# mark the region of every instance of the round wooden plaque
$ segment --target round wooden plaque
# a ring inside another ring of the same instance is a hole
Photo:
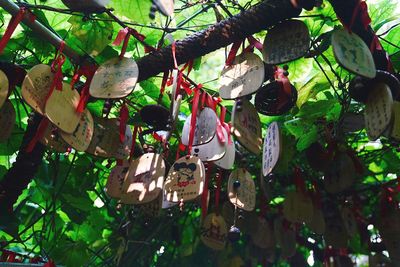
[[[235,145],[234,141],[232,139],[232,141],[229,145],[228,138],[226,138],[225,147],[225,152],[224,156],[220,159],[214,162],[214,164],[223,169],[228,170],[232,169],[233,165],[234,165],[236,152]],[[223,129],[225,135],[226,132],[226,131],[227,130]]]
[[[259,116],[254,106],[246,99],[241,99],[236,101],[233,108],[232,121],[232,131],[234,135],[241,145],[242,145],[248,150],[256,155],[260,154],[263,141],[261,135],[261,125]]]
[[[54,75],[51,71],[51,66],[40,64],[33,67],[27,74],[22,84],[21,91],[22,96],[26,103],[30,106],[37,112],[44,115],[45,111],[45,103],[46,97],[48,93],[54,78]]]
[[[0,108],[2,107],[8,96],[9,88],[9,82],[7,77],[5,73],[1,70],[0,71]]]
[[[211,141],[205,144],[193,146],[191,153],[191,154],[200,158],[203,162],[214,161],[222,159],[226,153],[225,144],[220,141],[217,135],[218,134],[215,134]],[[226,141],[228,137],[226,130],[222,129],[225,139]]]
[[[260,57],[253,53],[244,53],[237,56],[233,62],[233,64],[229,66],[225,66],[221,74],[220,83],[220,87],[219,91],[221,98],[226,99],[235,99],[244,96],[252,94],[258,90],[261,86],[264,81],[265,73],[264,64]]]
[[[217,126],[217,122],[218,118],[214,110],[210,108],[206,107],[197,115],[196,126],[194,136],[193,145],[199,145],[207,143],[211,141],[214,137],[216,132]],[[191,120],[192,114],[187,117],[182,132],[182,144],[188,145],[189,141],[189,137],[191,124]]]
[[[325,190],[332,194],[335,194],[343,191],[349,188],[354,182],[356,174],[356,169],[355,171],[354,163],[350,156],[345,153],[337,153],[331,164],[328,171],[324,177],[324,184]]]
[[[157,198],[163,187],[165,171],[165,163],[161,155],[153,153],[146,153],[135,160],[131,163],[123,185],[123,194],[121,198],[121,201],[126,204],[137,204],[150,202]]]
[[[170,170],[166,179],[164,187],[164,191],[167,197],[167,201],[174,202],[187,201],[195,199],[202,194],[204,185],[205,173],[205,169],[203,164],[200,159],[194,156],[186,156],[177,160],[172,166]]]
[[[358,35],[354,33],[350,33],[345,29],[340,29],[334,31],[331,38],[334,55],[337,61],[341,66],[349,71],[362,76],[369,78],[374,78],[376,75],[376,69],[373,57],[368,46],[364,42]]]
[[[291,61],[299,58],[305,55],[309,48],[310,44],[310,35],[307,27],[304,22],[297,20],[289,20],[281,23],[277,25],[273,28],[269,30],[265,38],[263,48],[263,56],[264,60],[267,64],[274,65],[283,63]]]
[[[0,142],[5,142],[11,135],[14,128],[15,121],[16,119],[16,115],[15,110],[12,103],[11,102],[7,100],[4,104],[0,109],[0,130],[1,128],[0,135]]]
[[[367,134],[370,140],[376,140],[388,127],[391,122],[392,118],[392,110],[393,100],[392,95],[390,89],[386,84],[382,83],[378,83],[369,93],[366,104],[365,111],[365,122]]]
[[[257,225],[256,229],[258,229],[253,233],[251,235],[252,242],[257,246],[264,249],[273,248],[275,245],[275,241],[273,231],[268,221],[261,217],[258,217]]]
[[[136,63],[133,59],[129,58],[125,58],[121,59],[117,57],[109,60],[100,66],[95,73],[91,82],[89,91],[91,96],[98,98],[103,98],[107,99],[112,98],[122,98],[130,94],[134,89],[138,79],[139,71],[138,67]]]
[[[296,191],[292,191],[287,194],[283,204],[283,214],[288,221],[295,223],[301,223],[305,222],[308,223],[312,220],[313,216],[313,212],[314,210],[311,198],[307,195],[301,192]]]
[[[49,149],[58,153],[64,153],[68,150],[69,146],[63,139],[60,135],[60,130],[55,126],[51,123],[49,123],[40,142],[44,145]],[[53,136],[53,132],[55,133]]]
[[[225,247],[227,236],[228,230],[225,221],[222,216],[214,213],[210,213],[212,214],[207,215],[201,227],[200,232],[200,238],[205,245],[210,248],[214,250],[223,250]]]
[[[80,98],[79,94],[74,88],[72,91],[70,85],[66,83],[63,83],[63,88],[61,91],[55,89],[47,100],[45,108],[45,113],[49,120],[55,125],[63,131],[72,134],[75,130],[79,123],[81,118],[81,114],[76,111]]]
[[[264,141],[263,152],[263,157],[262,161],[263,167],[263,176],[267,176],[273,169],[277,163],[280,155],[281,148],[281,144],[279,126],[276,122],[274,122],[269,125]]]
[[[343,223],[348,235],[351,237],[353,237],[359,233],[359,231],[357,221],[353,211],[349,208],[347,207],[345,207],[341,209],[341,215]]]
[[[321,209],[314,207],[313,216],[311,221],[307,223],[308,227],[315,233],[319,235],[320,235],[324,234],[326,225],[325,222],[325,220]]]
[[[169,17],[173,15],[174,11],[174,0],[154,0],[153,2],[157,7],[160,12],[164,15]]]
[[[93,118],[89,110],[85,109],[81,116],[79,123],[74,132],[70,134],[60,131],[60,135],[64,140],[67,143],[72,147],[78,151],[85,152],[88,147],[91,141],[93,135],[94,127],[94,123]]]
[[[241,168],[233,171],[230,175],[228,182],[228,196],[232,204],[242,209],[247,211],[251,211],[255,208],[256,196],[256,192],[254,180],[252,179],[251,175],[246,169]],[[234,183],[239,180],[240,185],[235,191],[234,187]]]
[[[107,180],[105,190],[107,194],[108,195],[113,198],[119,199],[122,197],[123,191],[123,186],[126,175],[129,169],[129,161],[125,160],[127,161],[123,161],[121,165],[116,165],[111,171]]]

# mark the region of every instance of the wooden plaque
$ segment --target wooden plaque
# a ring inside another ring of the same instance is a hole
[[[337,153],[327,173],[325,174],[323,183],[325,188],[328,193],[335,194],[341,192],[351,187],[354,182],[356,174],[356,169],[355,171],[354,163],[350,156],[345,153]]]
[[[278,123],[274,122],[269,125],[264,141],[263,152],[263,157],[262,161],[263,167],[263,176],[267,176],[273,169],[277,163],[280,155],[281,147],[280,133]]]
[[[258,229],[255,231],[250,235],[253,243],[257,246],[264,249],[273,248],[275,245],[275,241],[273,233],[273,231],[268,221],[264,220],[266,219],[258,216],[257,225],[255,228]]]
[[[393,121],[391,129],[391,133],[390,136],[395,139],[398,140],[400,140],[400,102],[396,101],[394,101],[392,106],[393,110]]]
[[[90,85],[90,95],[97,98],[103,98],[107,99],[112,98],[122,98],[130,94],[134,89],[138,79],[139,71],[138,67],[136,63],[133,59],[129,58],[125,58],[121,59],[117,57],[109,60],[100,66],[95,73],[93,77],[92,81]]]
[[[386,84],[382,83],[378,83],[369,93],[366,104],[365,109],[365,122],[367,134],[370,140],[375,140],[387,129],[391,122],[392,118],[392,110],[393,100],[392,95],[390,89]]]
[[[237,56],[233,62],[233,64],[229,66],[225,66],[221,74],[220,83],[220,87],[219,91],[221,98],[226,99],[235,99],[244,96],[252,94],[258,90],[261,86],[264,81],[265,73],[264,64],[260,57],[253,53],[244,53]]]
[[[286,196],[283,205],[283,214],[288,221],[295,223],[301,223],[305,222],[307,223],[311,221],[313,217],[313,206],[312,201],[310,197],[304,193],[296,191],[290,191]]]
[[[16,115],[15,110],[12,103],[11,102],[7,100],[4,104],[0,109],[0,142],[4,142],[9,139],[13,131],[16,118]]]
[[[91,141],[93,135],[94,127],[94,123],[93,118],[89,110],[85,109],[81,116],[79,123],[74,132],[70,134],[60,131],[60,135],[64,140],[67,143],[72,147],[78,151],[85,152],[88,147]]]
[[[255,208],[256,196],[256,192],[254,180],[252,179],[251,175],[246,169],[241,168],[233,171],[230,175],[228,182],[228,196],[232,204],[242,209],[247,211],[251,211]],[[235,192],[234,185],[235,181],[239,181],[240,185]]]
[[[202,194],[204,185],[205,173],[205,169],[203,164],[200,159],[194,156],[186,156],[179,159],[174,163],[169,171],[168,175],[165,182],[164,188],[164,192],[167,197],[167,201],[174,202],[187,201],[195,199]]]
[[[264,61],[268,64],[273,65],[285,63],[299,58],[305,55],[309,48],[310,44],[310,35],[307,27],[304,22],[297,20],[289,20],[281,23],[277,25],[273,28],[269,30],[265,38],[263,46],[263,55]]]
[[[156,5],[159,11],[164,15],[169,17],[173,15],[174,11],[174,0],[154,0],[154,2]]]
[[[44,115],[45,111],[45,101],[52,83],[54,79],[54,75],[51,71],[51,66],[40,64],[33,67],[27,74],[22,84],[21,91],[22,96],[26,103],[30,106],[37,112]]]
[[[212,214],[207,215],[200,229],[200,238],[203,243],[208,247],[214,250],[223,250],[225,247],[227,236],[228,230],[225,221],[222,216],[214,213],[210,213]]]
[[[359,233],[359,231],[357,221],[353,211],[349,208],[347,207],[345,207],[341,209],[341,215],[343,223],[347,233],[350,237],[353,237]]]
[[[152,218],[157,217],[160,215],[162,206],[162,194],[159,194],[157,198],[154,200],[150,202],[139,205],[140,209],[143,213],[144,214]]]
[[[210,108],[206,107],[198,113],[194,135],[193,145],[199,145],[204,144],[210,142],[213,138],[216,132],[217,126],[217,122],[218,118],[214,110]],[[188,145],[189,141],[189,137],[191,124],[191,120],[192,114],[187,117],[182,132],[182,144]]]
[[[49,149],[58,153],[66,153],[69,147],[69,144],[66,143],[60,135],[59,133],[61,132],[58,128],[51,123],[49,123],[48,126],[45,131],[43,136],[40,141],[43,145],[44,145]],[[56,133],[53,137],[53,130]]]
[[[340,29],[334,31],[331,38],[334,55],[337,61],[341,66],[349,71],[367,78],[374,78],[376,75],[376,69],[373,57],[368,46],[364,42],[358,35],[354,33],[350,33],[345,29]]]
[[[105,190],[107,194],[108,195],[113,198],[120,199],[123,193],[123,191],[122,191],[125,178],[127,173],[129,169],[129,161],[123,161],[121,165],[116,165],[111,171],[107,180],[106,186]]]
[[[0,109],[8,98],[9,88],[9,81],[5,73],[1,70],[0,71]]]
[[[125,159],[130,156],[130,154],[132,146],[133,138],[133,134],[131,129],[129,125],[126,125],[125,136],[125,138],[123,142],[122,143],[120,142],[118,146],[116,151],[113,154],[113,156],[117,159]],[[117,124],[119,128],[119,123],[117,120]]]
[[[79,123],[81,118],[81,114],[76,111],[80,98],[79,93],[74,88],[72,91],[70,85],[66,83],[63,83],[63,88],[61,91],[55,89],[47,100],[45,108],[45,113],[49,120],[55,125],[63,131],[67,133],[73,133]]]
[[[241,99],[241,105],[238,104],[237,100],[233,108],[232,121],[232,131],[234,135],[241,145],[254,154],[259,155],[261,151],[262,144],[261,129],[261,125],[259,116],[254,106],[246,99]],[[238,108],[239,105],[242,108]]]
[[[226,152],[225,148],[225,144],[220,141],[217,135],[218,134],[215,134],[211,141],[205,144],[193,146],[191,153],[193,155],[200,158],[203,162],[214,161],[219,160],[223,158]],[[229,137],[228,136],[225,130],[224,134],[225,140]]]
[[[123,188],[123,194],[121,198],[121,201],[126,204],[137,204],[150,202],[156,199],[162,190],[164,181],[165,169],[165,163],[161,155],[153,153],[146,153],[133,161],[130,165],[129,170],[124,181]]]
[[[325,228],[326,226],[324,217],[321,209],[314,207],[313,216],[311,221],[307,223],[308,227],[315,233],[321,235],[325,232]]]
[[[226,138],[225,147],[225,152],[224,156],[220,159],[214,162],[214,164],[223,169],[228,170],[232,169],[233,166],[235,161],[235,157],[236,153],[235,144],[233,140],[230,141],[233,141],[229,143],[228,138]],[[227,135],[225,128],[223,128],[224,134],[226,133]],[[231,139],[233,138],[231,137],[230,137]]]

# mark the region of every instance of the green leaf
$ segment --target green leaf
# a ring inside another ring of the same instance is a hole
[[[127,0],[111,0],[110,7],[111,5],[114,9],[116,14],[122,16],[124,16],[131,20],[135,22],[144,24],[150,21],[149,14],[151,6],[151,1],[135,0],[125,1]]]

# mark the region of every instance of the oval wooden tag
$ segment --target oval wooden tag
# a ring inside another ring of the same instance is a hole
[[[347,189],[354,183],[356,172],[353,161],[350,156],[345,153],[337,153],[331,164],[328,171],[325,175],[323,180],[324,186],[327,192],[334,194],[341,192]]]
[[[159,194],[157,198],[150,202],[139,205],[140,209],[143,213],[143,214],[153,218],[159,216],[161,212],[162,198],[162,194]]]
[[[94,75],[89,89],[90,93],[93,97],[109,99],[110,98],[122,98],[130,94],[134,89],[138,79],[139,71],[138,67],[136,63],[133,59],[129,58],[125,58],[121,59],[117,57],[111,59],[107,61],[98,68]]]
[[[283,214],[288,221],[295,223],[300,223],[307,222],[307,223],[311,221],[313,217],[313,206],[311,198],[307,195],[301,192],[296,191],[292,191],[287,193],[283,205]]]
[[[307,223],[308,227],[315,233],[320,235],[324,234],[326,225],[325,222],[325,220],[322,211],[316,207],[314,207],[313,216],[311,221]]]
[[[216,132],[217,126],[217,122],[218,118],[214,110],[210,109],[212,108],[205,107],[199,114],[197,117],[195,130],[194,135],[193,145],[199,145],[207,143],[211,141],[214,137]],[[192,114],[187,117],[187,118],[183,127],[181,141],[183,145],[188,145],[189,141],[189,137],[191,124],[191,120]]]
[[[153,2],[157,7],[160,12],[164,15],[169,17],[173,15],[174,11],[174,0],[154,0]]]
[[[388,127],[392,119],[392,110],[393,100],[392,95],[390,89],[386,84],[382,83],[378,83],[369,93],[366,104],[364,118],[365,116],[365,122],[367,134],[370,140],[376,140]]]
[[[165,171],[165,163],[161,155],[153,153],[146,153],[133,161],[131,163],[123,185],[123,194],[121,198],[121,201],[126,204],[137,204],[150,202],[157,198],[163,187]]]
[[[261,217],[258,217],[257,225],[256,229],[258,229],[252,233],[251,236],[252,242],[257,246],[264,249],[273,248],[275,245],[275,241],[272,229],[268,221]]]
[[[93,118],[89,110],[85,109],[81,116],[79,123],[74,132],[70,134],[60,131],[60,135],[64,140],[67,143],[72,147],[78,151],[85,152],[88,147],[91,141],[93,135],[94,127],[94,123]]]
[[[264,64],[260,57],[253,53],[242,53],[235,58],[232,65],[228,66],[225,66],[221,74],[220,83],[220,87],[219,91],[221,98],[226,99],[234,99],[248,95],[252,94],[258,90],[261,86],[264,81],[265,73]]]
[[[22,96],[26,103],[30,106],[37,112],[44,115],[45,111],[45,101],[52,83],[54,79],[54,75],[51,71],[51,66],[40,64],[33,67],[27,74],[22,84],[21,91]]]
[[[223,169],[228,170],[232,169],[233,165],[234,165],[236,152],[235,145],[234,141],[232,139],[232,141],[229,145],[228,138],[226,138],[225,147],[225,152],[224,156],[220,159],[214,162],[214,164]],[[225,129],[223,129],[225,135],[225,133],[227,134]]]
[[[299,58],[305,55],[309,48],[310,44],[310,36],[309,31],[305,23],[301,21],[297,20],[289,20],[278,24],[274,28],[270,29],[265,37],[263,47],[263,55],[264,61],[268,64],[274,65],[288,62]]]
[[[193,155],[200,158],[203,162],[214,161],[219,160],[223,158],[226,152],[225,148],[225,144],[220,141],[217,135],[218,134],[215,134],[211,141],[205,144],[193,146],[191,153]],[[228,137],[226,130],[222,129],[225,139],[226,141]]]
[[[349,71],[362,76],[369,78],[374,78],[376,75],[376,69],[372,54],[368,46],[364,42],[358,35],[354,33],[350,33],[345,29],[339,29],[334,31],[331,38],[334,55],[337,61],[341,66]]]
[[[275,122],[274,122],[269,125],[264,141],[263,154],[262,165],[263,163],[263,176],[267,176],[273,169],[277,163],[279,158],[281,149],[280,136],[279,125]]]
[[[204,221],[200,230],[200,238],[205,245],[210,248],[216,250],[223,250],[225,247],[227,236],[227,232],[228,232],[226,224],[222,216],[218,215],[214,213],[210,213],[212,214],[207,215]]]
[[[0,130],[1,128],[0,135],[0,142],[4,142],[9,139],[13,131],[16,118],[16,115],[15,110],[12,103],[11,102],[7,100],[4,104],[0,109]]]
[[[111,171],[107,180],[106,186],[105,190],[107,194],[108,195],[113,198],[120,199],[123,193],[122,189],[126,175],[129,169],[129,161],[123,161],[121,165],[116,165]]]
[[[256,196],[256,192],[254,180],[252,179],[251,175],[246,169],[241,168],[233,171],[230,175],[228,182],[228,196],[232,204],[242,209],[247,211],[251,211],[255,208]],[[234,187],[234,183],[239,180],[240,185],[235,191]]]
[[[202,194],[204,185],[205,173],[205,169],[203,164],[200,159],[194,156],[186,156],[177,160],[172,166],[170,170],[166,179],[164,187],[165,193],[167,197],[167,201],[174,202],[187,201],[192,200],[196,198]]]
[[[69,84],[63,82],[63,88],[61,91],[55,89],[47,100],[45,108],[45,113],[48,118],[52,123],[63,131],[72,134],[75,130],[80,121],[81,114],[76,111],[80,98],[79,93],[74,89],[72,90]]]
[[[241,99],[235,102],[233,109],[232,120],[232,131],[234,135],[241,145],[242,145],[248,150],[256,155],[260,154],[262,145],[261,129],[261,125],[259,116],[254,106],[246,99]]]
[[[69,147],[69,144],[66,143],[60,135],[60,130],[55,126],[51,123],[49,123],[40,142],[44,145],[49,149],[58,153],[66,153]],[[53,132],[55,132],[54,136]]]
[[[1,70],[0,71],[0,109],[8,98],[9,88],[9,81],[5,73]]]
[[[130,156],[130,154],[132,146],[133,138],[133,134],[131,129],[129,125],[126,126],[125,134],[125,138],[123,142],[122,143],[120,142],[118,146],[116,151],[113,154],[113,156],[117,159],[125,159]],[[119,120],[117,123],[117,124],[119,128]]]

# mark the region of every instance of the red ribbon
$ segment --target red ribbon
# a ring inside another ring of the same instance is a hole
[[[347,27],[348,31],[351,32],[351,30],[358,15],[360,15],[360,19],[366,31],[371,22],[371,18],[369,17],[367,3],[364,1],[359,1],[354,10],[353,11],[352,17],[350,22],[348,26]]]
[[[227,59],[225,63],[226,66],[230,66],[232,65],[237,53],[239,49],[241,44],[242,44],[242,41],[238,41],[234,43],[233,44],[229,53]]]
[[[112,44],[115,46],[119,46],[123,40],[123,45],[121,51],[120,57],[121,59],[124,57],[129,41],[131,35],[133,36],[140,42],[144,45],[145,53],[148,53],[152,51],[155,51],[156,49],[146,44],[144,41],[146,37],[142,34],[139,33],[139,32],[132,28],[127,27],[125,28],[120,30],[116,38]]]
[[[191,152],[194,139],[195,130],[196,126],[198,109],[199,103],[200,94],[200,90],[202,87],[202,85],[200,83],[194,90],[194,94],[192,106],[192,111],[191,122],[190,126],[189,137],[188,149],[189,155]]]
[[[46,118],[42,118],[37,130],[34,137],[31,140],[25,150],[27,154],[28,153],[31,153],[36,145],[38,141],[42,139],[46,130],[49,125],[49,120]]]
[[[263,217],[263,219],[266,215],[268,208],[267,204],[267,200],[263,192],[260,189],[260,217]]]
[[[54,74],[54,78],[50,86],[48,94],[46,96],[45,101],[45,105],[52,94],[54,90],[55,89],[61,91],[62,91],[63,84],[63,80],[62,67],[65,61],[65,57],[62,53],[63,50],[65,46],[65,42],[61,40],[60,46],[56,54],[54,61],[53,61],[51,66],[51,70]]]
[[[71,88],[73,89],[77,81],[78,82],[80,78],[80,77],[85,76],[86,80],[81,91],[80,98],[76,111],[79,113],[82,113],[86,107],[86,105],[88,101],[90,96],[89,92],[89,88],[94,75],[97,69],[97,65],[91,64],[87,64],[78,67],[71,81]]]
[[[212,163],[208,163],[205,179],[202,196],[201,199],[201,206],[202,218],[204,219],[207,214],[208,207],[207,203],[208,195],[208,190],[209,182],[213,166]]]
[[[55,263],[51,260],[50,261],[44,264],[43,267],[56,267]]]
[[[127,123],[129,116],[129,111],[125,103],[121,106],[119,117],[119,123],[120,121],[119,128],[120,141],[122,144],[125,140],[125,135],[127,124]]]

